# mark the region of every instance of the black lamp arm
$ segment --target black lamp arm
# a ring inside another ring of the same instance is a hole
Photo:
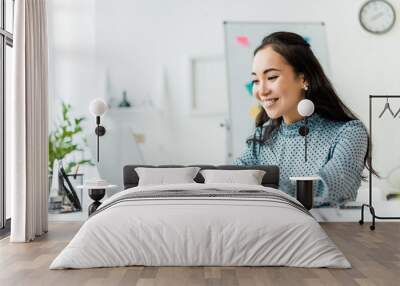
[[[99,136],[103,136],[106,132],[106,129],[102,126],[100,124],[100,116],[96,116],[96,123],[97,127],[95,129],[95,133],[97,136],[97,162],[99,162]]]
[[[304,124],[299,129],[299,134],[304,137],[305,141],[305,162],[307,162],[307,135],[309,132],[309,128],[307,126],[307,116],[305,116],[304,119]]]

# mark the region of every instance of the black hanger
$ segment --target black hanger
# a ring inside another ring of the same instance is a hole
[[[393,112],[390,107],[390,105],[388,101],[388,98],[386,98],[387,100],[387,102],[386,102],[383,110],[379,116],[379,118],[381,118],[387,109],[388,111],[389,109],[389,111],[394,118],[395,116]],[[396,113],[396,114],[397,115],[399,112]]]
[[[400,112],[400,107],[396,113],[395,113],[394,117],[396,118],[397,116]]]

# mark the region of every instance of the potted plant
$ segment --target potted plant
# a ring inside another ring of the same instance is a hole
[[[79,144],[77,138],[83,131],[81,125],[85,118],[86,117],[72,118],[70,114],[71,110],[71,105],[64,102],[62,102],[62,119],[57,124],[53,131],[49,132],[49,146],[48,167],[50,176],[54,174],[53,166],[55,161],[62,161],[64,169],[67,174],[71,172],[72,168],[78,165],[88,165],[95,166],[91,160],[83,158],[83,148],[87,146],[87,139],[83,136],[80,137],[83,143]],[[77,152],[82,154],[81,160],[74,160],[69,155],[67,161],[66,156]]]

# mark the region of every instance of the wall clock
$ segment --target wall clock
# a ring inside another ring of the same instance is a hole
[[[392,5],[388,2],[384,0],[370,0],[363,4],[359,12],[359,20],[363,28],[369,32],[375,34],[383,34],[389,31],[393,26],[395,22],[396,18],[395,10]]]

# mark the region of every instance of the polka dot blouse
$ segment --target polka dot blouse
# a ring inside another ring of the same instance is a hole
[[[314,207],[329,206],[336,206],[348,200],[355,200],[361,181],[361,175],[364,168],[364,158],[367,151],[368,135],[365,127],[360,120],[353,120],[346,122],[337,122],[326,119],[315,113],[307,119],[310,131],[307,137],[307,163],[304,157],[304,138],[298,132],[299,127],[303,125],[303,120],[288,125],[282,120],[281,126],[273,131],[270,138],[264,144],[254,143],[249,143],[242,155],[233,162],[237,165],[276,165],[280,167],[279,189],[293,196],[295,192],[295,182],[290,181],[288,177],[303,176],[318,176],[322,179],[314,182]],[[261,131],[260,127],[255,130],[258,138]],[[253,153],[253,144],[256,144],[255,151]]]

